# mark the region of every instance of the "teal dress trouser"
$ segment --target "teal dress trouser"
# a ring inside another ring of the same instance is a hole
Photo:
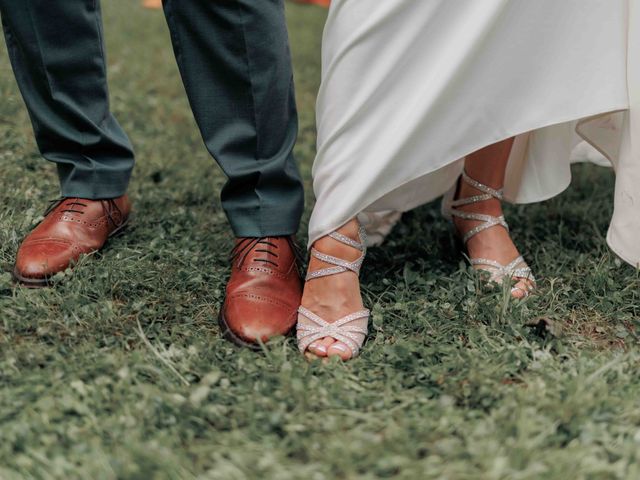
[[[298,229],[303,206],[303,188],[292,153],[297,134],[297,120],[288,40],[282,0],[165,0],[164,8],[176,57],[190,103],[207,148],[229,178],[222,192],[222,203],[236,236],[249,237],[290,235]],[[39,149],[45,158],[57,164],[63,196],[95,199],[116,197],[125,193],[135,161],[130,141],[110,111],[106,72],[101,14],[98,0],[0,0],[0,12],[10,58],[17,81],[30,115]]]

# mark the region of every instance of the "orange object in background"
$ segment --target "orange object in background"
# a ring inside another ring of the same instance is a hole
[[[330,0],[293,0],[297,3],[306,4],[318,5],[327,8],[330,6]]]
[[[155,9],[161,9],[162,7],[162,0],[144,0],[142,5],[146,8]]]

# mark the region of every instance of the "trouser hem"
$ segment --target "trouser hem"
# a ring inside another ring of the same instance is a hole
[[[65,182],[61,189],[61,197],[73,197],[84,198],[93,200],[117,198],[125,194],[128,188],[128,182],[108,183],[103,183],[97,184],[78,181],[74,181],[70,182]]]
[[[296,234],[299,228],[300,224],[301,211],[287,209],[280,207],[262,207],[257,209],[227,209],[226,213],[233,232],[236,237],[267,237],[290,236]]]

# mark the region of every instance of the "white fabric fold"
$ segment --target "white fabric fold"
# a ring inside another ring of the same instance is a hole
[[[436,198],[449,189],[461,172],[463,157],[476,150],[512,136],[517,137],[508,168],[504,194],[509,201],[524,203],[545,200],[563,191],[571,181],[572,150],[585,139],[610,160],[617,172],[614,213],[608,237],[609,244],[620,257],[634,265],[640,264],[640,216],[636,210],[640,202],[640,118],[640,16],[637,0],[389,0],[333,0],[323,40],[323,80],[318,99],[318,153],[313,169],[316,204],[310,223],[310,243],[359,214],[408,210]]]

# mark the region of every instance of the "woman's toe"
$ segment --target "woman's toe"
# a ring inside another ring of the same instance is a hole
[[[326,357],[327,355],[327,347],[322,344],[321,340],[318,340],[309,345],[308,350],[310,353],[319,357]]]
[[[328,356],[328,350],[331,345],[335,343],[334,339],[327,337],[322,339],[317,340],[308,346],[308,351],[320,357],[324,357]]]
[[[515,299],[519,299],[517,300],[524,298],[526,294],[524,290],[518,286],[514,286],[511,291],[511,296]]]
[[[521,280],[517,282],[515,286],[512,288],[511,293],[512,297],[516,299],[522,299],[528,296],[533,287],[529,281],[525,279],[521,279]]]
[[[327,349],[327,356],[337,356],[344,360],[348,360],[352,358],[353,354],[352,350],[345,344],[342,342],[336,341]]]

